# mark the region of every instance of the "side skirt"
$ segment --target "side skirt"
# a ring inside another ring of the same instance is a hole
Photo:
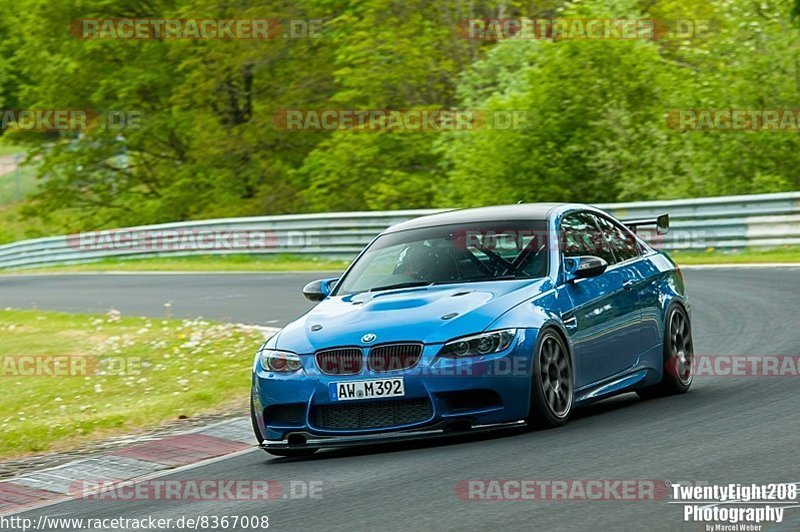
[[[600,383],[576,391],[574,399],[575,405],[579,406],[616,395],[632,391],[644,385],[648,379],[648,375],[653,370],[645,369],[639,369],[632,372],[627,372],[613,377]]]

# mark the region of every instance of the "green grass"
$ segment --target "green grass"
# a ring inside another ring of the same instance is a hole
[[[88,315],[38,311],[0,310],[0,380],[3,398],[0,402],[0,458],[74,447],[84,442],[153,427],[178,417],[229,410],[235,405],[245,411],[249,389],[249,371],[255,351],[263,339],[260,333],[238,329],[234,326],[206,322],[123,317],[113,312],[108,315]],[[23,360],[53,360],[45,357],[66,356],[75,363],[65,376],[44,375],[40,369],[33,369],[34,375],[25,375]]]
[[[800,263],[800,247],[794,246],[786,246],[781,248],[761,249],[752,248],[732,250],[723,250],[712,248],[702,251],[672,251],[668,254],[680,265],[729,264],[785,263]]]
[[[343,271],[348,265],[348,261],[337,261],[293,255],[208,255],[166,258],[132,259],[127,260],[111,259],[85,264],[66,266],[58,266],[25,270],[33,272],[89,272],[112,271],[208,271],[285,272],[312,271]],[[5,270],[4,273],[14,273],[22,270]]]

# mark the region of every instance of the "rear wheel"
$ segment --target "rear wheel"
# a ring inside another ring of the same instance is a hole
[[[694,362],[693,342],[690,322],[687,312],[679,305],[675,304],[669,309],[664,341],[664,369],[662,379],[658,384],[638,390],[637,394],[644,398],[649,398],[686,393],[691,386],[693,379],[692,367]]]
[[[571,362],[567,348],[562,338],[555,330],[547,329],[540,333],[534,360],[531,388],[531,402],[529,410],[528,424],[537,428],[549,428],[564,425],[567,421],[571,413],[573,401],[573,379]]]

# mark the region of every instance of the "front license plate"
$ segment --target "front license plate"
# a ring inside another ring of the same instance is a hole
[[[404,382],[402,378],[397,378],[393,379],[387,379],[364,381],[334,382],[329,384],[331,399],[335,401],[356,400],[375,398],[396,397],[401,397],[405,395]]]

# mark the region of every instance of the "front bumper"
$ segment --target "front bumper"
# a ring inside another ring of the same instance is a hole
[[[365,368],[357,376],[323,375],[316,368],[313,355],[301,355],[304,370],[291,374],[264,371],[257,361],[254,365],[252,396],[256,425],[264,438],[263,449],[274,449],[336,447],[446,436],[450,434],[516,427],[527,417],[530,400],[530,366],[536,338],[535,331],[519,330],[517,338],[505,352],[475,358],[454,360],[438,357],[442,345],[426,345],[419,363],[413,369],[378,373]],[[425,415],[379,426],[335,427],[321,423],[319,412],[338,408],[344,404],[363,407],[367,410],[381,406],[401,408],[402,404],[416,401],[426,403]],[[335,382],[398,378],[404,378],[405,395],[400,398],[386,398],[355,401],[337,401],[331,398],[328,385]],[[291,411],[292,416],[273,416],[271,413],[282,410]]]
[[[259,447],[266,450],[291,449],[336,448],[359,446],[369,444],[392,443],[430,439],[500,430],[520,429],[528,426],[524,420],[512,422],[473,426],[465,430],[452,430],[450,425],[444,423],[431,428],[350,436],[321,436],[303,432],[291,432],[282,440],[265,440]]]

